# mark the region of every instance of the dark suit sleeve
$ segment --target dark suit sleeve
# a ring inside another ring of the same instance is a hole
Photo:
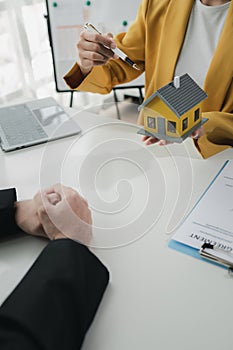
[[[5,236],[13,235],[18,233],[19,232],[19,228],[17,226],[15,222],[15,211],[14,204],[16,200],[16,190],[13,188],[8,189],[0,190],[0,237]]]
[[[86,333],[94,317],[108,282],[109,276],[108,271],[95,255],[90,252],[86,247],[76,242],[66,239],[60,239],[49,243],[38,258],[32,267],[17,287],[4,303],[0,309],[0,350],[17,350],[21,349],[26,350],[76,350],[80,348]]]

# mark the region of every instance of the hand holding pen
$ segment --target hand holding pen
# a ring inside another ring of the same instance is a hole
[[[110,48],[114,53],[117,57],[121,58],[122,60],[126,62],[135,69],[137,70],[141,70],[140,69],[125,53],[115,46],[116,47],[111,46]],[[93,33],[99,34],[102,35],[91,23],[86,23],[84,26],[84,28]]]
[[[88,74],[94,66],[100,65],[104,65],[111,58],[117,58],[119,57],[130,65],[135,69],[139,69],[137,65],[120,50],[117,48],[112,36],[112,34],[102,35],[98,30],[88,23],[85,25],[85,29],[80,34],[79,40],[77,44],[78,50],[78,62],[81,70],[84,76]]]

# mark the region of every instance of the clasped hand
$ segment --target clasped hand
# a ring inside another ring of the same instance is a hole
[[[91,213],[86,200],[79,195],[76,191],[69,187],[64,186],[60,184],[56,184],[50,188],[42,190],[37,192],[33,199],[17,202],[15,203],[16,211],[15,215],[17,224],[23,231],[32,235],[46,237],[52,240],[62,238],[69,238],[81,242],[82,244],[89,245],[92,237],[92,222]]]

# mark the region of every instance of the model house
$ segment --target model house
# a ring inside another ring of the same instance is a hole
[[[156,138],[174,142],[181,142],[208,120],[201,117],[201,104],[203,100],[207,98],[207,95],[193,79],[187,74],[177,77],[175,77],[173,81],[159,89],[140,105],[139,108],[142,112],[144,116],[144,129],[141,129],[138,133],[145,135],[152,136]]]

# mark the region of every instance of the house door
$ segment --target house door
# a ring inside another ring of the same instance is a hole
[[[159,117],[157,118],[158,126],[158,134],[166,135],[164,134],[166,134],[165,127],[165,119],[161,117]]]

